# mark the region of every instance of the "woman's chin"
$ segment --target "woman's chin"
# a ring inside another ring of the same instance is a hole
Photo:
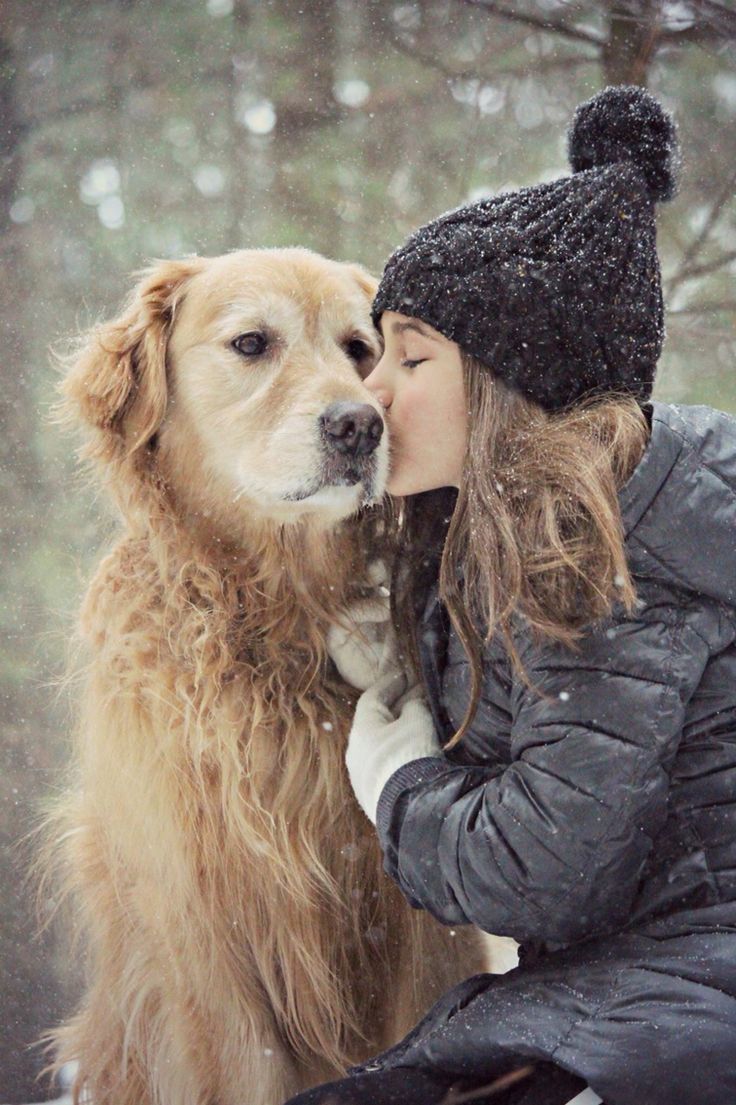
[[[387,493],[393,497],[404,497],[430,491],[445,486],[458,486],[449,481],[423,479],[418,476],[414,478],[398,476],[389,476],[386,487]]]
[[[387,481],[386,488],[387,493],[393,497],[403,497],[417,493],[424,488],[416,486],[417,481],[409,480],[400,476],[395,477],[390,475]]]

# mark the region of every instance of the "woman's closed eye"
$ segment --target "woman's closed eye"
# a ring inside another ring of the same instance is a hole
[[[412,369],[416,367],[420,364],[427,360],[427,358],[420,358],[416,359],[405,359],[401,361],[401,366],[407,368]]]

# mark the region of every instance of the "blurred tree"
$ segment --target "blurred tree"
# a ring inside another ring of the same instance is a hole
[[[0,27],[0,215],[0,343],[3,351],[0,397],[0,526],[4,566],[0,620],[4,644],[0,680],[3,725],[0,749],[0,955],[0,986],[3,1014],[0,1036],[0,1098],[18,1102],[32,1093],[40,1059],[27,1048],[61,1012],[61,986],[49,965],[52,945],[48,936],[36,938],[31,893],[24,880],[29,853],[18,848],[19,841],[30,829],[40,788],[48,785],[55,744],[44,721],[44,703],[34,684],[34,641],[45,626],[45,613],[35,600],[27,571],[40,537],[46,492],[40,461],[34,446],[36,416],[34,394],[35,374],[30,370],[22,306],[30,297],[32,276],[24,257],[25,226],[13,219],[14,204],[23,172],[23,141],[27,127],[20,120],[16,56],[5,29]]]
[[[473,197],[567,173],[563,133],[575,105],[612,80],[646,84],[678,115],[684,152],[681,195],[660,213],[660,243],[669,307],[669,334],[657,389],[663,399],[709,402],[736,411],[735,334],[736,212],[736,14],[732,4],[705,0],[210,0],[54,0],[0,0],[0,325],[3,337],[0,514],[5,542],[0,614],[5,642],[0,680],[2,699],[2,886],[18,886],[23,859],[11,858],[10,845],[28,831],[37,799],[52,790],[65,761],[68,719],[49,687],[64,667],[63,643],[88,571],[114,522],[104,504],[75,489],[72,447],[47,424],[55,377],[47,348],[118,306],[131,281],[130,273],[154,256],[221,252],[236,247],[302,244],[379,269],[387,253],[419,223]],[[76,966],[50,943],[30,944],[35,925],[26,896],[6,892],[0,911],[0,1102],[28,1101],[42,1092],[31,1085],[38,1056],[22,1050],[70,1001]]]
[[[498,0],[459,0],[465,5],[481,9],[493,17],[562,37],[576,44],[583,43],[592,48],[591,59],[601,64],[604,84],[637,84],[646,86],[651,65],[659,52],[688,44],[707,44],[732,41],[736,35],[736,13],[731,7],[713,0],[690,0],[684,3],[667,0],[604,0],[600,4],[581,0],[519,4],[511,6]],[[591,25],[591,20],[603,24],[600,30]]]

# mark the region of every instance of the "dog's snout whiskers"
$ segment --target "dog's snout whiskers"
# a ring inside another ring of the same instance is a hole
[[[382,438],[384,427],[383,419],[370,403],[334,402],[324,411],[319,420],[323,436],[330,447],[339,453],[355,456],[370,454],[376,449]]]

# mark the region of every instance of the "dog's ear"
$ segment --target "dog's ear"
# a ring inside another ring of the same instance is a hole
[[[146,445],[154,436],[164,416],[167,398],[166,354],[168,341],[177,308],[192,277],[203,268],[204,261],[199,258],[158,262],[143,272],[121,315],[112,321],[97,326],[84,336],[77,352],[65,359],[68,371],[60,386],[62,398],[57,408],[59,421],[67,423],[81,420],[86,427],[96,432],[87,452],[103,459],[130,455]]]
[[[378,285],[377,281],[366,269],[359,265],[354,263],[349,263],[348,268],[356,281],[370,302],[374,299]]]

